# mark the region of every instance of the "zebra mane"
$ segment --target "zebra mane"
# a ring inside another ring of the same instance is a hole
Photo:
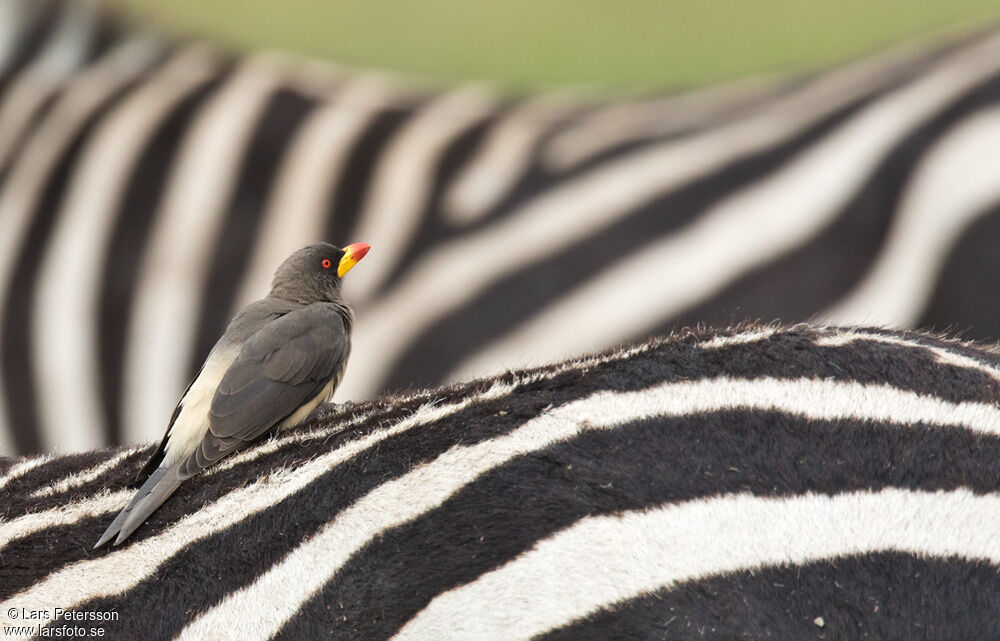
[[[2,461],[0,487],[7,498],[0,526],[3,607],[118,612],[120,619],[104,625],[123,638],[235,638],[554,638],[659,638],[668,619],[679,630],[711,624],[719,635],[745,630],[749,620],[779,637],[864,630],[877,637],[913,621],[933,620],[958,637],[1000,622],[1000,545],[989,525],[1000,519],[1000,354],[996,349],[927,333],[879,329],[747,324],[721,332],[698,328],[566,362],[463,383],[380,398],[351,407],[321,406],[301,427],[267,438],[188,482],[121,548],[91,550],[90,546],[131,493],[125,487],[153,446]],[[956,606],[976,616],[947,617]]]

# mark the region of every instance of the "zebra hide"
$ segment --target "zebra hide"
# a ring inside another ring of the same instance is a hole
[[[321,406],[302,427],[266,439],[188,482],[120,548],[90,548],[130,494],[125,485],[151,450],[150,446],[4,461],[0,478],[4,515],[0,528],[1,615],[55,608],[118,614],[114,621],[79,623],[117,639],[386,639],[407,640],[624,639],[996,639],[1000,633],[1000,352],[926,334],[875,329],[745,326],[727,331],[690,331],[592,357],[361,404],[349,410]]]
[[[365,368],[349,367],[338,398],[353,400],[567,358],[703,322],[722,325],[748,319],[956,328],[972,338],[1000,338],[1000,303],[988,293],[1000,288],[997,150],[1000,146],[1000,32],[994,29],[931,47],[907,45],[806,77],[764,79],[689,93],[622,98],[556,94],[512,96],[478,84],[415,91],[385,75],[264,54],[235,56],[201,40],[178,39],[116,19],[79,0],[0,0],[0,453],[67,452],[159,437],[179,396],[236,309],[263,294],[275,266],[294,249],[317,240],[371,242],[374,253],[344,286],[358,316],[352,351]]]

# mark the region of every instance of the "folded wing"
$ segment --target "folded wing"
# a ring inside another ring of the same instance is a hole
[[[334,306],[323,303],[317,303],[289,313],[264,326],[247,341],[219,384],[211,405],[209,430],[198,449],[188,457],[180,471],[182,476],[191,476],[234,450],[264,434],[318,395],[329,382],[342,371],[350,351],[349,336],[343,318]]]

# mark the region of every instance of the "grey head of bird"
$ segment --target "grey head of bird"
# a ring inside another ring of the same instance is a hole
[[[306,304],[321,301],[336,302],[340,300],[341,278],[366,255],[370,248],[368,244],[356,243],[340,248],[328,243],[317,243],[303,248],[290,255],[276,270],[269,296]]]

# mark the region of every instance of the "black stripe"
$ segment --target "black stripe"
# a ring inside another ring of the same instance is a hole
[[[11,520],[30,513],[62,506],[71,501],[75,494],[85,495],[90,490],[73,491],[69,494],[39,499],[29,496],[34,492],[50,484],[104,462],[116,453],[105,450],[101,450],[58,456],[28,471],[14,479],[4,486],[5,498],[2,509],[2,515],[5,520]],[[106,485],[100,482],[91,486],[94,492],[102,490]]]
[[[746,492],[766,496],[798,495],[807,492],[834,494],[846,491],[900,487],[931,491],[969,487],[980,493],[1000,490],[1000,438],[981,436],[964,429],[876,424],[859,421],[816,421],[774,412],[725,411],[716,413],[640,421],[611,430],[590,430],[571,440],[520,457],[477,478],[438,507],[407,524],[384,532],[357,554],[304,608],[310,615],[294,617],[277,638],[318,638],[322,630],[333,638],[387,639],[439,594],[469,582],[510,561],[544,539],[586,517],[643,509],[725,493]]]
[[[139,80],[132,80],[109,96],[88,116],[60,157],[46,183],[39,201],[30,216],[30,223],[20,245],[11,278],[11,285],[3,306],[4,313],[3,334],[0,338],[0,363],[5,373],[5,394],[15,446],[20,453],[37,453],[41,446],[38,429],[35,382],[33,378],[34,363],[30,357],[31,331],[31,304],[39,269],[73,170],[85,147],[86,142],[97,126],[113,107],[134,89]]]
[[[735,378],[773,377],[779,379],[809,378],[890,386],[924,395],[933,395],[953,403],[972,402],[991,404],[1000,396],[1000,384],[989,374],[980,370],[941,363],[929,349],[861,339],[841,346],[812,347],[811,331],[805,330],[802,334],[782,333],[770,339],[767,344],[757,343],[740,344],[706,352],[706,364],[700,369],[695,366],[686,375],[693,379],[711,376],[727,376]]]
[[[899,330],[883,327],[868,327],[860,328],[862,332],[890,338],[901,338],[923,346],[939,348],[952,352],[960,356],[964,356],[989,366],[1000,367],[1000,351],[995,344],[979,344],[971,342],[961,342],[953,336],[942,334],[936,334],[926,330]]]
[[[496,107],[481,119],[470,125],[451,138],[436,162],[425,201],[421,204],[420,221],[414,228],[414,233],[397,259],[396,266],[388,276],[383,286],[387,291],[399,282],[413,264],[428,253],[430,248],[454,235],[455,231],[452,224],[442,216],[441,201],[449,185],[468,162],[469,158],[487,134],[502,118],[507,107]]]
[[[0,164],[0,189],[4,189],[10,174],[19,161],[21,155],[28,146],[29,142],[37,133],[39,124],[45,121],[46,117],[61,96],[62,88],[59,88],[46,97],[30,117],[23,128],[11,142],[10,150],[5,163]]]
[[[964,336],[979,340],[1000,340],[1000,298],[994,294],[1000,290],[1000,263],[997,252],[1000,241],[1000,203],[996,203],[976,216],[951,247],[925,310],[918,323],[920,327],[954,328]]]
[[[742,318],[791,321],[805,320],[847,294],[869,271],[884,247],[890,225],[898,214],[901,195],[926,155],[950,130],[972,115],[1000,101],[1000,74],[996,74],[967,92],[919,126],[894,146],[856,194],[828,225],[805,244],[759,268],[747,271],[712,298],[683,312],[679,317],[666,320],[650,330],[656,333],[681,324],[696,322],[721,323]]]
[[[190,375],[194,376],[228,323],[239,285],[244,275],[254,246],[267,240],[258,238],[260,224],[278,170],[288,148],[304,119],[317,105],[316,99],[285,88],[273,92],[252,131],[250,140],[240,162],[239,175],[230,197],[224,221],[211,258],[211,265],[202,290],[197,340],[189,365]],[[200,288],[203,283],[191,283]]]
[[[65,554],[64,540],[72,538],[77,527],[95,525],[103,522],[106,528],[115,514],[109,513],[106,518],[90,517],[69,525],[50,526],[30,536],[14,540],[0,549],[4,559],[5,580],[0,583],[0,599],[7,599],[37,583],[50,573],[69,564],[61,558],[47,557],[44,550],[49,549],[51,554]],[[79,540],[74,544],[80,548],[85,545],[86,541]],[[83,556],[77,551],[71,555],[77,557]],[[41,571],[40,564],[49,571]]]
[[[419,104],[385,108],[375,117],[355,144],[332,188],[326,235],[329,241],[340,246],[347,244],[355,231],[377,162],[384,155],[384,151],[399,130],[419,110]]]
[[[919,639],[949,641],[956,639],[1000,639],[1000,572],[986,562],[963,559],[916,558],[903,552],[886,552],[785,567],[771,567],[685,582],[671,589],[663,589],[615,605],[538,638],[542,641],[603,641],[608,639],[661,640],[745,639],[749,640],[813,639]],[[822,628],[815,622],[822,617]]]
[[[120,45],[127,39],[135,35],[129,28],[129,24],[123,24],[118,16],[108,11],[106,7],[99,7],[95,27],[81,66],[92,64],[111,51],[113,47]]]
[[[595,276],[629,254],[690,224],[709,207],[735,191],[772,173],[827,135],[835,135],[836,129],[878,94],[868,96],[841,109],[777,146],[744,158],[733,160],[714,173],[699,179],[630,212],[604,230],[540,260],[520,266],[513,274],[500,278],[456,311],[440,319],[412,342],[408,350],[400,357],[383,387],[393,390],[411,383],[425,385],[440,381],[464,358],[550,305],[567,291]],[[516,248],[511,248],[512,260],[517,256]]]
[[[117,218],[110,236],[102,270],[99,310],[100,330],[99,338],[100,396],[109,444],[123,443],[121,400],[124,391],[123,376],[129,314],[136,296],[141,263],[149,242],[149,237],[171,173],[175,168],[178,152],[192,121],[230,75],[231,68],[219,72],[180,101],[158,127],[135,164],[117,208]]]

